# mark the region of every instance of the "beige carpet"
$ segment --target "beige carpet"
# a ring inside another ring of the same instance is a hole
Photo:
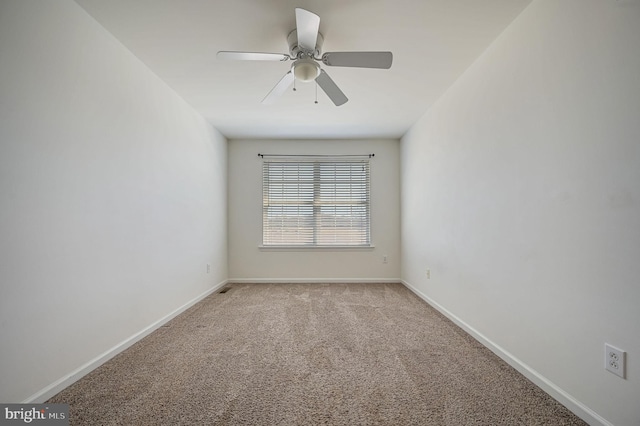
[[[582,421],[400,284],[232,284],[226,293],[213,294],[149,336],[64,390],[48,402],[70,403],[71,425],[585,425]]]

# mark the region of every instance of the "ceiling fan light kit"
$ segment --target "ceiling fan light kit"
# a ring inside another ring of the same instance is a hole
[[[320,67],[313,59],[309,58],[303,58],[295,61],[292,67],[295,78],[300,81],[305,82],[309,82],[315,80],[319,76],[320,72]]]
[[[324,38],[318,30],[320,19],[317,15],[304,9],[296,8],[296,28],[289,33],[287,39],[290,55],[274,53],[223,51],[217,52],[217,58],[223,60],[252,60],[281,61],[294,60],[291,68],[262,101],[263,104],[270,104],[283,94],[294,81],[308,82],[315,81],[337,107],[345,103],[349,100],[335,83],[320,66],[319,61],[328,66],[389,69],[392,64],[393,56],[391,52],[327,52],[321,55]]]

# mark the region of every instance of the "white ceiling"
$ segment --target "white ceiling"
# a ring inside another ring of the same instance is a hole
[[[400,138],[532,0],[134,0],[75,0],[91,15],[228,138]],[[320,31],[325,37],[323,51],[393,51],[394,65],[388,70],[330,67],[322,66],[350,100],[338,108],[318,88],[318,104],[314,104],[315,83],[297,83],[297,92],[287,91],[275,105],[261,105],[261,100],[290,68],[291,62],[229,62],[216,60],[216,51],[225,50],[288,53],[286,36],[295,26],[294,7],[301,7],[320,15]]]

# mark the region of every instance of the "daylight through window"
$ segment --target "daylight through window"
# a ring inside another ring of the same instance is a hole
[[[370,246],[370,169],[368,160],[330,161],[321,160],[307,161],[273,161],[265,160],[263,164],[263,246],[308,246],[312,247],[333,246]]]

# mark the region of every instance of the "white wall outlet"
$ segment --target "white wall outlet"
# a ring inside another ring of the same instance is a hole
[[[210,273],[211,266],[208,262],[206,268],[207,274]]]
[[[388,263],[388,257],[385,253],[385,255],[383,255],[383,263],[386,263],[384,264]]]
[[[605,343],[605,369],[625,379],[625,370],[626,352],[620,349]]]
[[[426,275],[427,279],[430,279],[430,269],[427,269],[426,271]]]

